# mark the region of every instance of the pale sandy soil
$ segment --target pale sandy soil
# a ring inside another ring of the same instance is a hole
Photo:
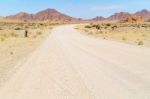
[[[1,32],[0,30],[1,35],[0,38],[4,38],[4,42],[3,40],[0,40],[0,87],[16,72],[15,70],[21,67],[17,66],[17,65],[20,60],[24,60],[25,61],[24,59],[31,53],[36,49],[39,44],[46,35],[48,35],[48,31],[50,34],[50,30],[46,30],[42,31],[43,33],[39,35],[35,34],[34,36],[32,33],[31,37],[27,38],[21,37],[10,37],[12,36],[7,37],[3,37],[2,34],[3,33],[7,33],[9,36],[10,35],[8,31],[13,31],[11,29],[6,31],[6,30],[3,30]],[[20,31],[18,31],[18,34],[24,34]],[[16,31],[14,31],[12,32],[15,33],[16,33]],[[3,31],[5,31],[5,32],[3,32]]]
[[[128,44],[95,38],[91,36],[87,36],[75,30],[73,26],[61,26],[53,29],[51,34],[45,40],[33,53],[26,57],[26,61],[19,61],[20,65],[19,64],[20,68],[16,70],[16,72],[12,78],[0,89],[0,98],[3,99],[149,99],[150,97],[150,63],[150,48],[146,48],[137,46],[133,46]]]
[[[103,39],[113,40],[126,43],[134,45],[138,45],[146,47],[150,47],[150,23],[145,23],[139,24],[140,26],[140,28],[136,26],[133,24],[129,24],[128,26],[120,27],[118,23],[112,23],[112,26],[105,27],[99,30],[97,30],[94,26],[93,28],[92,25],[87,24],[78,26],[76,27],[79,31],[80,30],[89,35],[93,35],[93,36],[102,38]],[[110,28],[114,25],[118,26],[117,27],[117,28],[113,30]],[[85,28],[85,26],[91,26],[92,28]],[[147,25],[147,27],[142,27],[142,24]],[[142,42],[141,44],[139,43]]]

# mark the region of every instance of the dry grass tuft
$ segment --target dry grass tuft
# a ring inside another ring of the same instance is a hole
[[[144,45],[144,42],[143,41],[139,41],[138,44],[139,45]]]
[[[122,42],[124,42],[136,45],[140,45],[148,47],[150,47],[150,23],[146,22],[140,23],[128,23],[112,22],[103,22],[99,23],[92,23],[84,25],[78,26],[78,30],[85,31],[83,32],[89,34],[87,35],[92,35],[103,38],[107,39],[114,40]],[[137,40],[138,39],[140,40]]]

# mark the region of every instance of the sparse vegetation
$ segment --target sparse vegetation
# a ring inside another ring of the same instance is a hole
[[[4,37],[0,37],[0,41],[2,42],[6,40],[5,39]]]
[[[14,29],[16,30],[22,30],[22,28],[18,27],[16,28]]]
[[[49,31],[53,28],[51,24],[45,23],[39,24],[41,23],[24,23],[18,22],[12,21],[14,22],[0,22],[0,58],[1,56],[0,65],[0,71],[1,77],[6,76],[7,73],[16,66],[16,62],[17,64],[19,59],[20,60],[27,56],[30,53],[38,46],[39,42],[40,42],[51,32]],[[2,83],[3,79],[0,79],[0,86]],[[28,32],[25,32],[26,31]]]
[[[10,55],[13,55],[15,53],[11,52],[10,51]]]
[[[46,22],[38,23],[39,22],[32,23],[16,22],[0,22],[0,41],[2,41],[2,42],[6,40],[4,39],[7,39],[12,38],[12,37],[17,39],[18,37],[18,39],[23,37],[28,38],[35,36],[37,36],[33,38],[37,38],[39,37],[43,34],[45,30],[52,29],[51,24]]]
[[[127,38],[126,37],[122,37],[122,40],[127,40]]]
[[[39,31],[38,30],[37,35],[42,35],[42,33],[43,32]]]
[[[144,42],[143,41],[139,41],[138,44],[139,45],[144,45]]]
[[[100,25],[96,25],[96,29],[99,30],[100,29]]]
[[[104,38],[106,39],[106,36],[108,39],[120,41],[124,41],[124,42],[136,45],[139,45],[150,46],[150,23],[134,23],[130,22],[132,23],[126,23],[114,22],[110,23],[112,22],[106,23],[107,22],[103,22],[99,23],[91,23],[88,25],[84,26],[80,26],[79,25],[78,30],[82,30],[83,31],[89,35],[92,35]],[[138,41],[136,40],[139,39]]]
[[[9,35],[12,37],[17,37],[19,36],[15,33],[13,32]]]
[[[87,25],[86,24],[85,28],[91,28],[91,26]]]

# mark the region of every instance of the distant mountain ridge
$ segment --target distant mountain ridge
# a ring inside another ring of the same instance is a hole
[[[91,19],[95,21],[100,21],[105,20],[105,18],[101,16],[96,16],[98,17]]]
[[[57,11],[58,10],[53,9],[49,9],[51,8],[44,10],[39,12],[35,14],[31,14],[24,12],[17,13],[16,15],[7,16],[6,18],[9,19],[13,19],[24,20],[28,21],[31,20],[35,20],[42,21],[49,20],[64,21],[68,21],[77,20],[77,19],[64,14]]]
[[[19,12],[21,13],[17,13],[16,15],[7,16],[6,18],[10,19],[14,19],[25,20],[32,20],[33,19],[33,15],[31,14],[29,14],[25,12]]]
[[[97,19],[98,21],[105,20],[123,20],[129,17],[134,16],[140,16],[144,18],[146,20],[150,19],[150,11],[143,9],[145,10],[142,10],[132,14],[127,12],[123,12],[117,13],[114,14],[109,17],[105,18],[101,16],[99,16],[95,18],[92,19],[93,21]]]
[[[30,14],[25,12],[21,12],[14,15],[7,16],[6,18],[9,19],[15,19],[22,20],[31,21],[33,20],[42,21],[48,20],[63,21],[69,22],[74,21],[84,21],[80,18],[75,18],[62,13],[54,9],[52,9],[48,8],[48,9],[40,11],[40,12],[34,14]],[[134,16],[140,16],[144,18],[146,20],[150,20],[150,11],[144,9],[144,10],[139,11],[132,14],[127,12],[114,13],[114,14],[106,18],[102,16],[98,16],[92,19],[88,20],[89,21],[95,21],[110,20],[123,20],[129,17]]]
[[[141,16],[146,20],[150,19],[150,11],[143,9],[145,10],[140,11],[135,13],[134,15]]]
[[[127,12],[119,12],[121,13],[116,13],[113,15],[112,15],[106,19],[110,20],[121,20],[125,19],[130,16],[131,16],[131,14]]]

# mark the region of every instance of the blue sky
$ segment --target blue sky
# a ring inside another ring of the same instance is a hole
[[[56,9],[61,12],[69,15],[75,17],[79,17],[89,19],[87,18],[92,18],[96,16],[104,16],[106,17],[114,13],[114,12],[127,11],[132,13],[138,11],[142,9],[146,9],[150,10],[150,1],[148,0],[4,0],[6,1],[2,0],[0,2],[0,16],[4,16],[14,14],[21,11],[24,12],[35,13],[41,10],[49,8],[53,8]]]

